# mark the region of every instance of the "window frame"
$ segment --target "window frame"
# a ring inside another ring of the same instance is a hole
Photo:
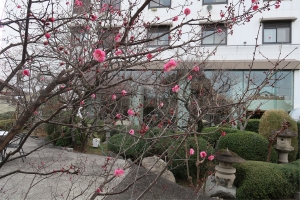
[[[216,31],[218,27],[221,28],[222,28],[224,35],[225,33],[224,43],[219,43],[207,44],[203,43],[203,41],[204,39],[201,40],[201,45],[207,45],[211,46],[218,45],[227,45],[227,28],[226,24],[202,24],[201,27],[202,25],[201,30],[203,26],[211,25],[210,26],[205,28],[207,29],[208,27],[208,30],[202,30],[201,34],[202,34],[203,37],[205,31]],[[214,35],[219,33],[216,33],[218,32],[214,33]],[[214,26],[214,28],[210,27],[213,26]]]
[[[160,1],[163,1],[161,0],[153,0],[151,1],[150,1],[148,5],[148,9],[155,8],[171,8],[171,4],[172,2],[173,1],[169,0],[170,4],[166,6],[162,5],[156,6],[150,6],[150,3],[155,1],[159,2],[160,5]]]
[[[117,5],[119,5],[118,8],[117,8],[113,6],[114,10],[121,10],[121,5],[122,1],[120,0],[101,0],[101,6],[102,8],[103,4],[109,4],[107,5],[111,6],[114,4],[110,4],[105,1],[111,1],[109,2],[114,1],[118,1],[120,2],[115,5],[119,4]]]
[[[170,37],[170,31],[169,33],[171,25],[151,25],[147,32],[147,39],[151,39],[151,37],[149,37],[149,33],[163,33],[160,35],[163,35],[168,32],[167,37],[168,35],[168,44],[164,45],[158,45],[159,38],[155,39],[157,40],[149,41],[147,46],[150,47],[155,47],[168,46],[170,42],[169,35]],[[155,30],[160,29],[158,28],[165,29],[164,33],[163,31],[157,32],[151,32],[151,28],[153,31],[153,29]],[[153,42],[155,41],[156,41],[156,45],[148,44]],[[161,41],[165,41],[167,40],[163,40]]]
[[[262,44],[291,44],[292,42],[292,21],[283,21],[278,20],[280,21],[262,21],[263,25],[262,42]],[[287,42],[277,42],[277,28],[281,28],[279,27],[289,28],[289,41]],[[272,29],[276,29],[276,42],[265,42],[264,39],[265,33],[265,29]],[[286,26],[280,26],[280,24],[284,24]],[[266,28],[266,24],[270,25]],[[274,24],[273,28],[271,25]]]
[[[228,4],[228,0],[223,0],[226,2],[221,2],[209,3],[205,3],[205,0],[203,0],[202,3],[202,5],[210,5],[223,4]]]
[[[71,44],[73,44],[75,46],[81,46],[82,44],[83,43],[89,41],[90,35],[88,30],[87,32],[87,30],[83,28],[85,27],[77,26],[73,26],[75,27],[70,27],[71,39]],[[79,32],[82,30],[84,30],[84,33]],[[80,38],[76,37],[79,35],[80,35]],[[81,36],[82,34],[83,36],[83,37]]]

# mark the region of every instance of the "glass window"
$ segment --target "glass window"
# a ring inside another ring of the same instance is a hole
[[[113,7],[112,8],[120,10],[121,4],[121,0],[102,0],[102,5],[105,4],[107,4],[105,5],[109,8]]]
[[[263,43],[290,43],[291,41],[291,30],[290,32],[291,26],[291,22],[289,21],[285,22],[266,22],[262,25],[264,26],[263,33]]]
[[[203,0],[203,5],[210,4],[227,4],[227,0]]]
[[[207,45],[215,45],[220,44],[224,45],[227,43],[226,38],[226,31],[227,33],[225,26],[221,24],[222,25],[216,25],[211,24],[213,25],[206,25],[202,26],[202,31],[203,35],[202,44]]]
[[[153,8],[166,7],[170,7],[171,5],[171,0],[152,0],[149,4],[149,8]]]
[[[103,48],[112,48],[115,44],[115,38],[117,34],[118,34],[120,29],[118,28],[104,28],[100,30],[99,35],[99,40],[102,42],[101,45]]]
[[[91,0],[79,0],[82,2],[82,6],[76,5],[75,2],[77,0],[74,0],[73,7],[74,5],[73,10],[73,14],[85,14],[83,13],[89,12],[90,4],[91,4]]]
[[[169,26],[151,26],[151,27],[148,31],[147,39],[151,39],[153,38],[154,40],[151,41],[147,44],[150,46],[164,46],[169,44],[169,36],[168,32],[170,28]],[[154,39],[155,37],[156,39]]]
[[[79,27],[74,27],[72,28],[71,29],[71,38],[72,44],[77,45],[78,45],[83,42],[88,41],[89,37],[89,33],[86,30],[86,29]]]

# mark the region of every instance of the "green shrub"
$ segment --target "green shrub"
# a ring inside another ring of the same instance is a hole
[[[232,151],[239,155],[241,157],[247,160],[264,161],[266,161],[268,148],[268,141],[260,135],[256,133],[252,132],[244,131],[239,131],[235,133],[230,133],[225,136],[220,138],[218,146],[219,149],[225,149],[227,148]],[[272,146],[271,161],[272,162],[277,162],[277,154],[274,148]]]
[[[150,141],[142,140],[138,140],[138,139],[127,134],[115,134],[109,139],[108,144],[108,150],[113,152],[117,154],[120,152],[123,157],[127,158],[136,159],[146,151],[150,144]],[[143,157],[150,155],[146,152]]]
[[[12,111],[8,112],[2,113],[0,115],[0,120],[15,119],[15,112],[10,112]]]
[[[227,133],[235,133],[239,131],[238,129],[225,127],[220,128],[216,127],[207,127],[202,130],[202,133],[211,133],[209,134],[204,134],[200,136],[211,144],[215,146],[217,143],[217,142],[221,136],[221,131],[225,131],[227,135]]]
[[[177,152],[173,158],[172,163],[170,167],[170,169],[173,173],[176,179],[186,179],[187,177],[186,158],[186,154],[185,145],[183,145]],[[191,147],[195,150],[195,154],[190,156],[188,162],[189,166],[190,176],[194,177],[195,179],[197,171],[196,162],[197,157],[196,148],[197,150],[196,145],[195,138],[193,137],[188,137],[187,142],[188,152]],[[208,142],[202,138],[198,136],[199,151],[206,151],[207,149]],[[203,177],[207,171],[208,167],[208,163],[212,163],[206,159],[205,162],[200,165],[200,176]],[[173,155],[179,144],[178,142],[176,146],[175,144],[168,152],[169,156]],[[209,156],[215,153],[212,147],[210,147],[207,152],[208,157]]]
[[[15,120],[13,119],[7,119],[5,120],[0,120],[0,130],[9,131],[12,127],[12,126],[15,122]]]
[[[299,180],[300,170],[299,165],[300,163],[298,159],[297,161],[291,163],[285,164],[277,164],[258,161],[247,161],[244,163],[233,165],[237,168],[236,174],[236,178],[234,183],[237,188],[236,199],[282,199],[287,197],[296,192],[299,187]]]
[[[287,120],[292,125],[288,128],[292,131],[298,133],[298,129],[296,121],[291,118],[286,111],[282,110],[269,110],[265,112],[260,120],[259,130],[259,134],[263,136],[263,137],[267,139],[273,131],[277,131],[281,129],[282,121]],[[289,155],[289,161],[295,161],[298,153],[298,140],[297,136],[293,137],[291,141],[291,145],[294,147],[294,151],[290,152]],[[276,143],[276,139],[273,144],[274,146]]]
[[[297,122],[298,132],[298,137],[297,135],[298,139],[298,150],[297,159],[299,159],[300,157],[300,121]]]
[[[259,127],[260,119],[249,119],[247,124],[245,128],[246,131],[249,131],[257,133],[259,132]]]

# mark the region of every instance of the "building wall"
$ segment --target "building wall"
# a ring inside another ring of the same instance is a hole
[[[233,35],[228,35],[226,45],[220,45],[217,50],[216,54],[211,57],[209,61],[216,62],[214,61],[227,63],[228,61],[227,68],[234,69],[240,69],[247,70],[248,64],[252,61],[256,43],[255,39],[258,33],[257,42],[258,46],[256,51],[255,60],[253,68],[265,69],[266,70],[274,67],[266,59],[265,57],[275,62],[278,58],[283,59],[287,54],[286,63],[280,66],[281,68],[290,61],[293,63],[288,66],[289,69],[297,68],[291,71],[294,75],[294,81],[293,85],[294,91],[293,100],[294,108],[300,107],[300,85],[300,71],[299,73],[300,67],[298,64],[300,63],[300,36],[299,38],[300,27],[300,1],[296,0],[282,0],[280,8],[276,10],[273,6],[270,11],[265,11],[261,13],[255,14],[251,20],[243,25],[233,27]],[[182,6],[185,2],[181,0],[172,0],[171,4],[171,8],[164,8],[150,9],[148,6],[141,17],[145,22],[153,22],[159,17],[158,23],[171,25],[171,28],[177,26],[183,21],[189,19],[197,18],[199,13],[206,18],[209,14],[207,9],[207,5],[202,5],[202,1],[187,1],[193,3],[192,5]],[[288,18],[293,19],[291,31],[291,44],[262,44],[263,31],[262,26],[259,32],[259,26],[262,19],[269,19],[271,18]],[[183,33],[182,40],[188,40],[192,37],[192,33],[201,33],[201,26],[196,24],[192,28],[189,26],[183,26],[182,31]],[[225,4],[213,4],[210,12],[212,21],[216,21],[220,19],[220,10],[226,11]],[[10,38],[9,42],[13,41],[13,37],[14,33],[4,27],[3,38],[11,37]],[[181,11],[187,7],[191,8],[191,14],[187,16],[182,15]],[[68,6],[64,3],[67,1],[61,1],[64,8],[71,13],[72,0]],[[121,9],[129,9],[128,1],[122,1]],[[207,45],[199,47],[211,51],[216,47],[214,46]],[[173,51],[162,53],[162,58],[172,56]],[[206,58],[207,54],[197,55],[197,59],[202,59]],[[251,7],[251,1],[247,0],[245,3],[246,8]],[[171,19],[179,14],[179,21],[172,21]],[[259,0],[261,6],[267,2]],[[236,4],[239,0],[228,1]],[[9,43],[3,42],[2,47],[7,45]],[[241,10],[236,9],[236,13],[240,12]],[[16,12],[21,12],[21,10],[16,9]],[[190,59],[189,56],[183,59]]]

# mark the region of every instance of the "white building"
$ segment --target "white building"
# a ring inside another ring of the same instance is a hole
[[[268,85],[261,89],[261,96],[250,105],[249,109],[255,109],[259,102],[264,102],[260,108],[261,110],[276,109],[283,109],[287,111],[300,107],[300,52],[299,48],[300,42],[300,37],[299,33],[300,29],[300,1],[292,0],[282,0],[279,8],[277,9],[273,5],[269,11],[264,11],[253,16],[247,24],[239,26],[235,25],[233,28],[233,34],[226,35],[221,33],[205,38],[202,43],[206,50],[213,51],[216,46],[220,43],[216,53],[210,57],[210,61],[215,64],[234,71],[234,73],[240,77],[240,83],[235,87],[242,88],[245,83],[245,77],[253,60],[253,54],[256,46],[258,44],[252,69],[253,82],[257,82],[264,77],[264,72],[273,68],[276,62],[281,61],[275,69],[283,69],[276,74],[277,81],[274,86]],[[188,18],[196,17],[201,10],[201,16],[207,16],[211,13],[211,19],[207,24],[207,20],[203,20],[202,24],[205,28],[202,34],[210,34],[218,28],[222,28],[224,33],[229,28],[220,23],[212,24],[220,21],[220,11],[222,10],[227,17],[225,6],[230,6],[230,3],[236,4],[239,0],[203,0],[201,1],[193,1],[192,5],[187,7],[191,8],[191,13]],[[151,19],[158,15],[163,20],[175,15],[179,11],[171,9],[182,2],[179,0],[160,0],[159,2],[167,7],[167,9],[160,5],[152,3],[147,11],[147,16]],[[246,9],[251,8],[251,0],[245,0]],[[260,7],[269,2],[266,0],[258,0]],[[175,22],[170,22],[171,26],[175,26],[181,22],[179,20]],[[271,5],[277,1],[270,1]],[[223,41],[220,40],[225,37]]]
[[[235,20],[229,17],[226,10],[231,3],[236,4],[240,0],[204,0],[200,1],[192,0],[188,1],[176,0],[157,0],[151,2],[144,11],[143,18],[145,22],[150,22],[155,29],[149,30],[147,34],[149,38],[165,32],[180,24],[184,20],[202,17],[204,18],[192,26],[182,26],[183,35],[182,40],[187,40],[195,34],[205,36],[210,34],[217,29],[221,29],[221,32],[207,37],[202,40],[202,44],[196,48],[204,48],[203,52],[214,52],[217,45],[218,47],[215,53],[208,59],[211,64],[208,68],[224,68],[230,70],[235,76],[240,78],[237,85],[232,89],[237,91],[244,89],[246,80],[245,78],[253,61],[253,53],[256,49],[255,58],[252,68],[252,75],[253,82],[257,83],[264,78],[264,71],[271,69],[276,65],[276,69],[282,70],[276,74],[274,78],[278,79],[274,85],[268,85],[261,89],[261,96],[250,105],[249,110],[257,108],[258,102],[264,102],[260,109],[267,110],[272,108],[279,109],[283,109],[289,111],[300,106],[300,51],[299,53],[300,38],[299,34],[300,28],[300,9],[300,2],[296,0],[282,0],[278,9],[273,5],[269,11],[266,10],[261,13],[257,13],[253,17],[243,16],[244,20],[248,17],[249,21],[242,25],[233,25],[233,34],[224,34],[230,32],[229,28],[229,24],[222,24],[223,19]],[[128,0],[104,0],[103,3],[111,4],[118,9],[125,10],[129,8]],[[168,35],[165,35],[158,40],[151,42],[150,47],[164,46],[169,44]],[[87,9],[90,0],[82,0],[84,7],[73,11],[81,13],[80,9]],[[245,9],[250,9],[253,13],[251,0],[245,0]],[[191,13],[187,16],[182,14],[182,10],[187,7],[191,9]],[[268,3],[266,0],[257,0],[259,8]],[[10,37],[9,31],[5,30],[3,34],[3,40]],[[197,59],[206,59],[208,54],[197,55]],[[72,1],[67,5],[64,0],[62,6],[64,4],[69,11]],[[178,15],[181,17],[176,21],[171,20]],[[162,54],[168,57],[172,53],[165,52]],[[241,12],[242,8],[236,9],[235,13]],[[225,16],[220,20],[221,10]],[[270,1],[271,5],[277,1]],[[138,1],[141,5],[144,1]],[[152,23],[156,17],[158,20]],[[277,67],[276,63],[280,61]],[[6,41],[6,45],[10,42]],[[188,60],[192,58],[185,58]]]

